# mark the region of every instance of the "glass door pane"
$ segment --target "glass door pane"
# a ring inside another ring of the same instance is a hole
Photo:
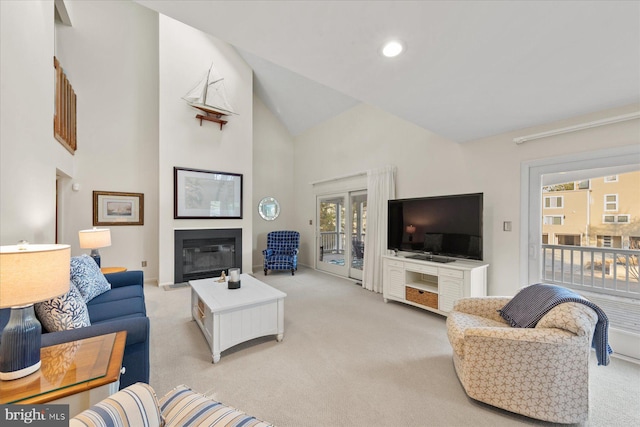
[[[345,236],[346,220],[346,194],[338,194],[340,195],[323,196],[319,196],[317,210],[318,215],[317,220],[318,232],[317,245],[318,243],[317,252],[318,257],[316,265],[318,269],[341,275],[346,277],[348,272],[347,257],[348,252],[344,252],[349,249]]]
[[[366,232],[367,195],[365,190],[361,192],[354,192],[350,193],[350,204],[351,248],[351,255],[349,275],[350,277],[361,280],[364,262],[364,240]]]

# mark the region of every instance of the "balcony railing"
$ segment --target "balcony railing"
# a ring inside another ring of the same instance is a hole
[[[320,232],[320,245],[323,249],[324,253],[344,253],[346,233],[341,232],[337,232]],[[357,234],[352,232],[352,241],[364,242],[365,233]]]
[[[640,250],[628,250],[612,248],[554,245],[542,244],[542,264],[543,278],[545,282],[561,285],[579,290],[640,300],[639,264]]]

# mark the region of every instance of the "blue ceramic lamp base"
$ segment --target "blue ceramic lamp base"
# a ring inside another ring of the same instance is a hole
[[[101,257],[99,253],[98,249],[92,249],[90,255],[94,260],[98,266],[99,268],[101,265]]]
[[[37,371],[40,367],[41,363],[40,359],[41,341],[41,327],[40,323],[35,316],[33,303],[26,306],[12,308],[9,321],[3,330],[0,345],[0,380],[11,380],[21,378]]]

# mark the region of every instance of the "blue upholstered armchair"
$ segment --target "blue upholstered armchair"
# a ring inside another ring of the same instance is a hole
[[[274,231],[267,234],[267,249],[263,250],[264,260],[264,272],[266,276],[269,270],[290,270],[293,276],[297,267],[297,256],[299,248],[299,242],[300,238],[299,232],[295,231]]]

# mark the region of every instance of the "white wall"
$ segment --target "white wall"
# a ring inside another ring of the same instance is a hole
[[[54,15],[53,2],[33,1],[26,2],[2,1],[0,5],[0,140],[0,245],[12,245],[23,239],[33,243],[53,243],[55,239],[56,196],[55,191],[57,169],[72,174],[74,166],[73,157],[53,138],[54,92],[54,70],[53,66],[54,46]],[[63,240],[59,243],[70,243]]]
[[[276,230],[295,229],[293,220],[295,216],[296,205],[293,193],[294,183],[294,143],[293,138],[285,127],[258,97],[254,95],[253,104],[254,119],[253,124],[253,154],[254,162],[253,169],[254,191],[252,203],[250,207],[254,212],[253,227],[253,270],[257,272],[262,271],[263,261],[262,250],[266,248],[267,233]],[[263,197],[273,197],[277,199],[281,208],[280,216],[272,221],[267,221],[261,218],[257,211],[257,206]]]
[[[112,246],[100,250],[103,266],[123,266],[129,269],[143,269],[146,280],[155,280],[158,274],[157,247],[158,111],[158,18],[155,12],[131,2],[66,2],[72,26],[56,25],[56,53],[77,95],[77,124],[78,146],[74,156],[75,168],[68,178],[61,180],[60,190],[62,219],[60,232],[66,242],[72,245],[72,254],[88,253],[87,249],[79,249],[78,230],[93,227],[93,191],[131,192],[144,194],[144,226],[108,226],[111,230]],[[70,190],[73,183],[81,185],[78,192]],[[147,268],[141,268],[141,261],[147,261]]]
[[[472,180],[485,188],[485,198],[490,196],[489,212],[485,211],[485,249],[491,254],[489,271],[490,275],[490,293],[497,295],[514,295],[521,286],[528,284],[520,269],[522,228],[528,229],[528,224],[522,224],[520,208],[521,199],[520,184],[521,164],[528,161],[570,155],[638,144],[640,136],[640,120],[635,120],[531,141],[518,145],[513,142],[513,138],[565,127],[637,111],[640,105],[632,105],[577,117],[545,125],[485,138],[465,145],[465,157],[478,162],[473,169]],[[513,232],[502,231],[502,221],[512,221]]]
[[[360,172],[390,164],[398,167],[396,197],[403,198],[452,193],[482,191],[479,187],[468,191],[468,171],[463,158],[460,145],[456,144],[374,107],[361,104],[296,137],[295,160],[295,186],[296,214],[295,225],[301,232],[301,243],[300,262],[306,265],[314,266],[315,247],[314,236],[315,225],[309,225],[309,220],[313,219],[315,224],[315,212],[316,202],[311,183],[318,181]],[[456,178],[451,180],[451,171],[456,171]]]
[[[430,132],[370,106],[360,105],[296,137],[295,160],[295,198],[297,206],[295,224],[303,233],[301,262],[313,266],[314,246],[314,226],[308,226],[308,220],[315,217],[315,201],[310,182],[330,178],[389,164],[398,166],[396,198],[480,192],[484,192],[484,259],[490,264],[488,278],[490,295],[513,295],[523,284],[519,283],[520,245],[520,217],[520,165],[524,161],[638,143],[639,125],[637,120],[516,145],[511,139],[515,137],[638,110],[636,105],[598,113],[459,145],[439,138]],[[502,221],[512,221],[513,227],[511,233],[502,231]]]
[[[243,228],[243,272],[251,271],[252,262],[253,192],[253,163],[252,140],[253,136],[252,87],[252,71],[231,46],[193,28],[161,15],[159,21],[160,72],[159,89],[159,229],[159,284],[171,284],[174,280],[174,229]],[[173,220],[173,167],[181,167],[243,174],[243,219],[185,219]],[[195,117],[196,111],[180,98],[196,85],[212,64],[224,78],[229,101],[239,115],[229,116],[229,122],[221,131],[218,124],[204,121],[201,126]]]

